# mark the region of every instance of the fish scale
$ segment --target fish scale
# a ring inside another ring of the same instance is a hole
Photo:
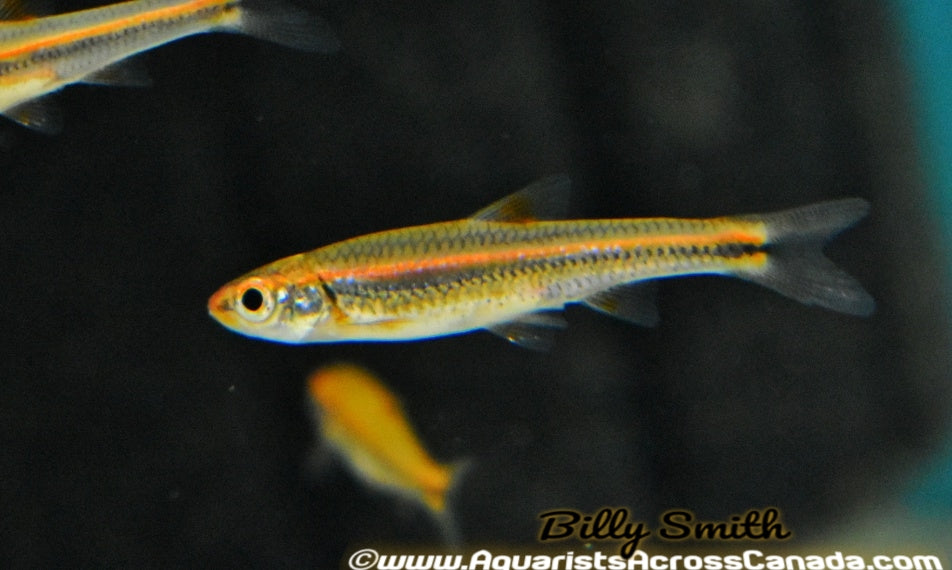
[[[606,220],[559,222],[539,222],[518,225],[466,220],[374,234],[317,251],[307,259],[316,275],[348,274],[346,285],[326,276],[325,280],[334,291],[339,309],[359,320],[388,315],[395,320],[437,311],[451,314],[468,311],[489,297],[506,302],[515,299],[545,304],[540,309],[561,307],[566,301],[551,291],[574,291],[573,297],[583,297],[595,287],[610,286],[703,265],[712,271],[741,261],[716,253],[703,253],[710,248],[706,243],[676,245],[663,241],[676,235],[710,239],[711,235],[730,233],[749,235],[750,240],[763,240],[750,232],[760,229],[754,224],[741,224],[726,219],[718,223],[665,219],[630,220]],[[632,239],[655,235],[663,239],[652,249]],[[459,256],[487,252],[469,263],[456,261]],[[358,268],[375,267],[379,273],[360,278]],[[566,256],[561,249],[580,246],[582,250]],[[480,244],[495,244],[491,250]],[[393,271],[379,270],[392,265]],[[717,243],[718,252],[726,244]]]

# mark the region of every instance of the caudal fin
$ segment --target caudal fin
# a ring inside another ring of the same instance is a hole
[[[762,222],[766,225],[767,238],[763,248],[767,254],[767,261],[759,267],[745,270],[737,275],[773,289],[807,305],[816,305],[839,312],[861,316],[871,315],[875,308],[875,301],[854,278],[839,268],[823,255],[822,248],[826,242],[868,214],[870,204],[858,197],[818,203],[775,213],[743,217],[748,220]]]
[[[449,485],[440,493],[425,495],[423,500],[438,527],[445,546],[453,550],[459,549],[462,545],[462,537],[452,507],[454,500],[460,489],[461,481],[472,466],[472,460],[464,459],[455,462],[448,467],[450,478]]]
[[[330,53],[340,50],[340,43],[335,33],[324,20],[304,10],[278,0],[241,0],[241,18],[240,31],[249,35],[299,50]]]

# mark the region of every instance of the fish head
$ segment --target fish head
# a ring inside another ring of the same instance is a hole
[[[321,284],[313,281],[301,283],[280,272],[264,270],[252,273],[226,284],[211,296],[208,302],[208,313],[222,325],[239,334],[271,341],[295,344],[305,342],[308,335],[330,317],[332,304]]]

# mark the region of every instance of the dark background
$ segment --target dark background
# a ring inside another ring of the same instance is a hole
[[[303,382],[313,368],[339,359],[355,360],[377,371],[402,400],[427,447],[441,460],[472,459],[453,504],[467,543],[533,545],[542,510],[625,506],[649,525],[665,509],[686,508],[709,520],[775,505],[801,541],[841,535],[860,517],[888,507],[948,432],[950,348],[943,255],[921,179],[898,35],[883,4],[868,1],[574,2],[441,0],[433,2],[296,2],[330,21],[345,47],[333,56],[303,53],[238,36],[212,35],[186,39],[141,56],[155,83],[148,90],[73,86],[54,97],[66,117],[62,134],[42,137],[7,121],[0,125],[0,291],[0,559],[16,566],[102,566],[237,565],[335,568],[345,552],[373,541],[436,545],[436,530],[416,505],[369,490],[340,467],[315,475],[306,466],[314,438]],[[570,325],[548,354],[519,349],[487,333],[400,344],[283,346],[235,336],[207,317],[205,301],[221,284],[274,259],[372,231],[462,217],[538,178],[562,171],[574,178],[573,210],[578,217],[705,216],[774,210],[835,197],[862,196],[872,203],[872,215],[827,248],[830,256],[860,280],[878,301],[877,313],[866,320],[808,307],[746,282],[710,277],[666,281],[660,289],[661,326],[644,330],[577,307],[566,311]],[[90,6],[57,4],[58,12]]]

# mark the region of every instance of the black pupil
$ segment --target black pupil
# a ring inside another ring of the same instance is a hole
[[[243,293],[241,300],[242,305],[248,310],[254,312],[261,308],[263,304],[263,295],[258,289],[250,288]]]

